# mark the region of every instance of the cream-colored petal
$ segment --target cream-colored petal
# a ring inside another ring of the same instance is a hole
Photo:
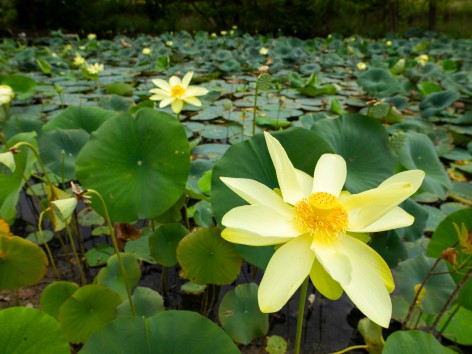
[[[334,238],[328,242],[322,241],[315,236],[311,245],[311,247],[321,265],[332,278],[343,286],[351,282],[351,274],[352,266],[349,257],[346,256],[343,251],[343,245],[338,238]]]
[[[149,92],[155,94],[166,97],[172,97],[169,92],[166,91],[158,88],[153,89],[149,90]]]
[[[398,228],[407,227],[413,224],[414,220],[414,217],[399,207],[394,207],[394,208],[371,224],[361,229],[355,230],[348,229],[349,231],[356,232],[377,232],[395,229]],[[355,212],[351,217],[355,218]]]
[[[316,288],[321,294],[329,299],[333,300],[337,300],[342,294],[343,290],[339,283],[332,278],[326,271],[316,257],[310,272],[310,277],[312,282]]]
[[[241,178],[236,178],[220,177],[221,180],[233,191],[244,200],[251,204],[260,204],[272,208],[285,217],[290,218],[293,216],[293,208],[284,202],[280,196],[264,184],[254,180]]]
[[[180,78],[176,76],[172,76],[169,80],[169,84],[172,88],[173,87],[177,85],[181,85],[181,80]]]
[[[192,105],[200,107],[202,104],[200,100],[198,98],[194,97],[184,97],[183,100],[188,103]]]
[[[177,114],[180,113],[184,105],[184,101],[183,101],[179,99],[175,99],[175,101],[173,101],[171,105],[172,109],[173,112]]]
[[[294,237],[271,237],[259,235],[259,234],[243,230],[231,228],[225,228],[221,234],[224,239],[230,242],[234,243],[247,245],[254,246],[263,246],[274,245],[290,241]]]
[[[173,97],[168,97],[166,98],[165,98],[160,102],[159,107],[162,108],[168,106],[168,105],[173,103],[175,100],[175,98]]]
[[[363,229],[373,223],[409,197],[416,191],[416,187],[408,182],[399,182],[386,185],[357,194],[352,195],[344,200],[340,201],[341,205],[349,212],[349,230],[358,230]]]
[[[170,93],[171,89],[169,83],[162,79],[158,79],[153,79],[152,81],[156,86],[169,93]]]
[[[312,193],[321,192],[326,192],[338,197],[345,183],[347,172],[346,163],[342,156],[335,154],[323,154],[320,158],[315,168],[313,182]]]
[[[292,219],[282,215],[274,210],[273,208],[262,205],[247,205],[234,208],[225,214],[222,220],[222,224],[226,227],[245,230],[259,234],[263,236],[278,237],[291,237],[298,236],[303,233],[303,232],[298,229],[295,223]]]
[[[206,94],[210,91],[209,90],[203,87],[197,86],[189,86],[186,90],[186,96],[201,96]]]
[[[191,80],[193,75],[193,71],[189,71],[191,72],[187,72],[184,76],[181,83],[182,87],[187,88],[190,83]]]
[[[260,310],[265,313],[270,313],[279,311],[288,301],[304,281],[310,272],[315,257],[310,248],[311,238],[308,234],[296,238],[281,246],[274,254],[269,262],[258,290],[258,299]]]
[[[302,191],[293,165],[279,141],[266,132],[264,132],[267,146],[276,172],[279,185],[284,201],[293,205],[305,197]]]
[[[295,169],[296,176],[299,183],[299,185],[303,195],[307,198],[311,193],[312,188],[313,184],[313,177],[303,171],[299,170],[300,169]]]
[[[150,100],[159,101],[170,98],[172,97],[166,96],[168,95],[164,96],[160,94],[155,94],[149,97]],[[173,97],[172,100],[174,99]]]
[[[402,172],[398,173],[382,182],[379,186],[385,186],[390,184],[399,183],[403,183],[407,182],[411,183],[415,193],[419,188],[423,181],[425,176],[425,172],[421,170],[409,170]]]
[[[385,263],[378,254],[362,242],[350,237],[344,237],[342,241],[345,246],[347,256],[351,259],[352,269],[352,281],[348,284],[343,284],[343,289],[353,302],[369,319],[383,327],[388,327],[391,318],[392,308],[389,291],[393,290],[393,280],[390,271]]]

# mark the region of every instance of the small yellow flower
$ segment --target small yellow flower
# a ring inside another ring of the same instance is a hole
[[[389,40],[387,41],[386,42],[386,46],[392,46],[392,42]]]
[[[142,54],[145,55],[150,55],[151,53],[151,49],[147,47],[146,47],[142,49]]]
[[[217,38],[217,34],[213,32],[213,34],[212,32],[210,36],[213,38]]]
[[[166,41],[165,43],[167,47],[168,45],[169,47],[173,46],[173,42],[169,40],[170,41]]]
[[[416,60],[419,65],[424,66],[429,60],[429,56],[425,54],[421,55],[420,54],[417,58],[416,56]]]
[[[258,289],[258,300],[261,311],[266,313],[279,311],[287,302],[308,276],[319,291],[329,299],[338,299],[344,291],[361,311],[374,322],[388,328],[392,312],[392,306],[389,294],[394,288],[392,274],[387,264],[374,250],[354,236],[358,233],[377,232],[410,226],[415,218],[398,206],[420,188],[425,174],[420,170],[412,170],[399,173],[387,179],[376,188],[352,195],[341,192],[347,175],[346,161],[338,154],[323,154],[316,165],[313,177],[294,167],[281,144],[268,133],[264,133],[268,150],[276,172],[280,194],[254,179],[221,177],[222,181],[235,193],[250,204],[234,208],[224,215],[222,222],[225,227],[221,236],[229,242],[254,246],[281,245],[270,260]]]
[[[365,62],[359,62],[358,64],[357,62],[357,66],[356,64],[358,70],[362,70],[360,71],[366,70],[367,66]]]
[[[94,40],[98,37],[95,36],[97,35],[93,33],[89,33],[87,36],[87,39],[90,40]]]
[[[262,55],[267,55],[269,51],[268,48],[264,47],[262,47],[261,49],[260,47],[259,54]]]
[[[95,64],[89,65],[87,67],[87,72],[90,74],[95,75],[100,73],[100,72],[104,70],[104,65],[99,63],[93,63]]]
[[[223,36],[227,35],[227,31],[224,31],[224,30],[219,33]]]
[[[76,53],[73,63],[73,64],[77,66],[81,66],[85,63],[85,59],[78,53]]]
[[[151,81],[158,87],[150,90],[153,95],[150,98],[151,100],[160,101],[159,108],[167,107],[170,103],[173,112],[177,114],[180,113],[185,103],[187,103],[196,106],[201,106],[202,104],[200,100],[195,96],[201,96],[206,94],[209,92],[206,88],[195,86],[189,86],[191,80],[194,72],[187,72],[182,80],[176,76],[172,76],[167,83],[164,79],[155,79]]]
[[[4,105],[9,104],[14,97],[15,95],[13,89],[8,85],[0,85],[0,105]]]
[[[233,25],[232,28],[233,30],[237,30],[238,28],[238,26],[237,25]]]

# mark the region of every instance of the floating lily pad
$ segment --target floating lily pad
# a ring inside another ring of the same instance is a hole
[[[85,106],[72,106],[67,108],[43,126],[43,132],[52,131],[58,129],[63,129],[67,130],[76,129],[82,129],[90,134],[94,131],[98,129],[99,126],[107,120],[117,115],[116,112],[102,109],[97,107]]]
[[[114,254],[114,250],[112,246],[105,244],[99,244],[89,250],[85,253],[85,258],[88,266],[93,267],[105,265],[110,257]]]
[[[188,354],[190,349],[192,354],[238,354],[240,351],[225,332],[210,320],[195,312],[183,311],[165,311],[148,318],[132,317],[126,317],[117,319],[101,330],[96,332],[87,342],[81,350],[79,354],[116,353],[123,352],[129,354]]]
[[[104,199],[112,219],[119,222],[130,222],[143,218],[150,218],[158,216],[168,209],[179,199],[183,192],[190,168],[189,147],[183,127],[171,115],[144,108],[137,113],[135,118],[125,115],[121,115],[107,121],[100,127],[81,151],[76,161],[76,173],[81,183],[87,188],[97,189]],[[95,197],[92,206],[101,212],[101,206]]]
[[[98,285],[86,285],[73,293],[60,309],[59,314],[59,321],[64,332],[71,343],[82,343],[86,342],[90,335],[106,325],[115,318],[116,307],[122,302],[120,296],[108,288]]]
[[[64,281],[55,281],[46,287],[41,295],[40,304],[42,310],[46,313],[52,316],[57,319],[59,314],[60,309],[64,302],[80,287],[75,283]]]
[[[156,291],[149,288],[141,287],[137,287],[132,295],[132,299],[135,310],[137,316],[147,318],[165,310],[164,305],[164,300],[162,296]],[[117,307],[117,317],[134,316],[132,313],[129,302],[129,300],[127,300]]]
[[[149,238],[149,247],[150,255],[159,263],[165,266],[169,267],[173,266],[177,263],[176,252],[177,245],[183,237],[190,232],[181,224],[167,224],[158,228]]]
[[[425,98],[420,104],[420,108],[422,111],[421,115],[426,118],[432,116],[451,105],[453,103],[461,97],[456,91],[449,90],[440,92],[432,93]]]
[[[378,68],[374,68],[367,71],[359,76],[358,84],[370,95],[377,97],[385,97],[390,96],[395,93],[399,91],[399,82],[386,70]]]
[[[267,332],[269,328],[269,318],[267,313],[262,313],[259,308],[257,296],[258,286],[254,283],[239,285],[234,289],[225,294],[221,302],[218,312],[218,317],[225,331],[238,343],[248,345],[253,339],[264,336]]]
[[[222,238],[218,228],[202,228],[185,236],[180,242],[177,248],[177,259],[182,268],[182,276],[187,279],[199,284],[212,284],[223,285],[232,283],[239,274],[242,262],[242,259],[236,251],[233,244],[226,241]]]
[[[456,353],[455,351],[440,344],[440,343],[432,334],[418,330],[411,330],[409,331],[398,331],[392,334],[388,337],[383,349],[382,354],[414,353],[443,354],[452,354]]]
[[[37,245],[32,242],[16,236],[6,236],[0,235],[0,289],[7,289],[12,290],[38,283],[45,275],[47,271],[48,260],[43,250]]]
[[[0,332],[0,351],[5,354],[9,353],[34,354],[70,354],[70,347],[68,342],[57,321],[52,317],[44,312],[36,309],[23,307],[11,307],[0,311],[0,322],[5,325]]]

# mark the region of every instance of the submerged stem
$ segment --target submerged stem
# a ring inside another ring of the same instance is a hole
[[[309,277],[307,277],[304,281],[301,287],[300,294],[299,305],[297,319],[297,323],[296,336],[295,341],[294,354],[300,354],[301,338],[303,329],[304,315],[304,311],[307,291],[308,287],[308,283]]]
[[[92,189],[88,189],[85,193],[95,195],[99,200],[103,208],[105,216],[108,226],[110,234],[112,238],[113,245],[118,261],[120,265],[121,271],[126,289],[131,311],[134,316],[137,316],[136,311],[132,300],[131,293],[123,261],[120,254],[114,228],[111,221],[109,214],[108,209],[101,195],[96,191]]]

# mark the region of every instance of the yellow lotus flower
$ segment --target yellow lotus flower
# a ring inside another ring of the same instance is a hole
[[[77,52],[74,58],[73,64],[77,66],[81,66],[85,63],[85,59],[78,53]]]
[[[93,33],[89,33],[87,36],[87,39],[90,40],[94,40],[98,37],[95,36],[97,35]]]
[[[90,74],[95,75],[104,70],[104,65],[99,63],[95,63],[91,65],[88,65],[87,68],[87,72]]]
[[[386,40],[386,46],[392,46],[392,41],[388,40],[387,42]]]
[[[150,55],[151,53],[151,49],[147,47],[146,47],[142,49],[142,54],[145,55]]]
[[[413,223],[414,218],[398,206],[419,188],[424,178],[424,172],[419,170],[401,172],[387,179],[376,188],[357,194],[341,193],[347,174],[345,161],[341,156],[334,154],[325,154],[319,159],[312,177],[294,167],[280,143],[269,134],[265,133],[266,143],[275,168],[280,188],[280,194],[259,182],[249,179],[221,177],[222,181],[232,190],[250,204],[234,208],[224,215],[221,223],[226,227],[221,234],[226,241],[254,246],[281,244],[269,262],[258,291],[258,300],[261,311],[266,313],[279,311],[309,275],[316,288],[326,297],[333,300],[339,298],[344,290],[358,308],[373,321],[384,327],[388,327],[392,310],[390,295],[394,288],[393,278],[385,261],[371,248],[355,237],[352,233],[368,233],[409,226]]]
[[[268,48],[265,47],[261,47],[259,51],[259,54],[262,55],[267,55],[269,51]]]
[[[173,46],[173,41],[169,41],[171,40],[165,42],[166,46],[170,46],[169,47]]]
[[[3,105],[9,104],[14,97],[15,95],[13,89],[8,85],[2,84],[4,85],[0,85],[0,106]]]
[[[420,55],[417,57],[415,59],[419,65],[424,66],[429,60],[429,56],[425,54],[421,55]]]
[[[367,66],[365,62],[359,62],[358,64],[357,62],[357,66],[356,64],[358,70],[362,70],[360,71],[366,70]]]
[[[182,80],[176,76],[172,76],[167,83],[164,79],[155,79],[151,81],[158,87],[150,90],[153,94],[150,98],[151,100],[160,101],[159,107],[162,108],[171,104],[172,110],[176,114],[180,113],[185,103],[188,103],[195,106],[201,106],[202,104],[200,100],[195,96],[201,96],[206,94],[209,92],[206,88],[195,86],[189,86],[191,80],[194,72],[187,72]]]

